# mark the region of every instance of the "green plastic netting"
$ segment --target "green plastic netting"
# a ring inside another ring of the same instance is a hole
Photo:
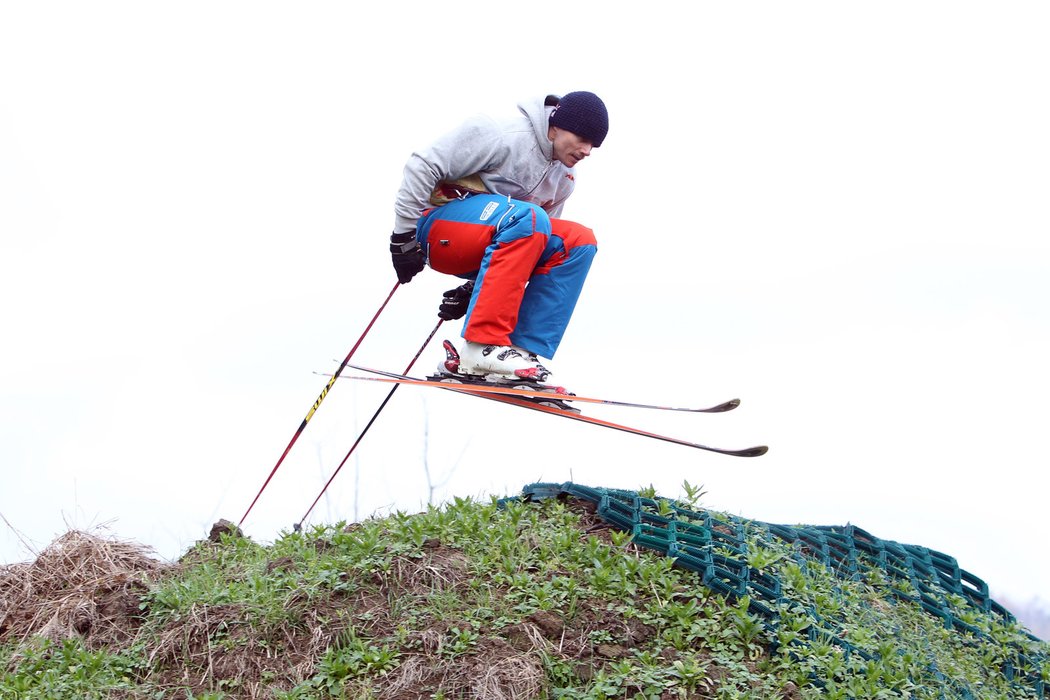
[[[976,610],[1014,624],[1014,617],[990,597],[986,582],[959,567],[955,557],[926,548],[881,539],[854,525],[834,526],[783,525],[759,522],[719,513],[693,511],[670,499],[643,497],[637,492],[564,483],[536,483],[525,486],[521,498],[529,501],[571,496],[594,504],[596,514],[614,527],[632,534],[633,543],[674,558],[676,565],[697,572],[707,587],[733,600],[748,599],[748,611],[760,618],[767,629],[775,633],[781,619],[780,610],[789,602],[784,593],[784,582],[768,567],[751,565],[761,553],[763,542],[776,542],[787,548],[796,564],[804,568],[817,561],[842,579],[861,580],[863,572],[881,571],[895,597],[914,602],[945,625],[964,634],[987,638],[987,633],[973,623],[970,613]],[[1003,673],[1015,686],[1022,687],[1043,698],[1050,688],[1033,669],[1039,669],[1048,659],[1016,647],[1003,665]],[[840,621],[811,609],[809,614],[820,623],[809,627],[800,643],[829,642],[839,646],[845,653],[870,658],[875,654],[846,640]],[[956,684],[957,698],[979,698],[975,690]]]

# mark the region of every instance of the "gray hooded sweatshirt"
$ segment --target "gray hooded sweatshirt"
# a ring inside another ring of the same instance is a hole
[[[564,203],[574,189],[575,170],[552,159],[552,143],[548,137],[548,121],[554,107],[546,106],[544,97],[520,103],[516,113],[505,117],[475,116],[451,132],[439,138],[426,149],[413,153],[404,170],[404,178],[395,203],[395,232],[414,231],[418,219],[425,210],[449,200],[441,197],[442,185],[473,181],[484,187],[459,187],[459,191],[486,191],[539,205],[553,218],[559,218]]]

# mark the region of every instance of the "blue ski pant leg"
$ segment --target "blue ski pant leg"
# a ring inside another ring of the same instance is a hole
[[[533,272],[522,300],[518,322],[510,338],[513,344],[547,358],[552,358],[561,342],[581,292],[597,248],[596,240],[592,230],[574,222],[555,219],[552,223],[552,234],[539,266]]]

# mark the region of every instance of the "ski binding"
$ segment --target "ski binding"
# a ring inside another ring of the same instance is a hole
[[[535,397],[527,396],[518,398],[531,402],[568,412],[578,414],[582,411],[557,397],[570,397],[575,396],[562,386],[544,384],[540,379],[522,378],[516,380],[496,374],[478,375],[470,375],[459,372],[460,358],[454,345],[447,339],[442,342],[447,358],[438,365],[437,373],[426,377],[428,381],[439,383],[481,386],[504,386],[512,389],[533,391],[540,395]],[[545,378],[550,373],[539,373]]]

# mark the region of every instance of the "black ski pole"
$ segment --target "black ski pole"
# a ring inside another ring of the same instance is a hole
[[[311,505],[299,522],[293,525],[293,529],[297,532],[301,531],[302,524],[312,511],[344,465],[348,460],[363,438],[385,407],[397,389],[400,385],[395,384],[357,438]],[[444,321],[439,319],[438,323],[430,333],[405,370],[402,374],[408,374]]]
[[[291,439],[255,497],[237,525],[242,525],[250,512],[300,436],[341,373],[348,363],[400,285],[397,281],[390,292],[350,351],[310,409]]]

